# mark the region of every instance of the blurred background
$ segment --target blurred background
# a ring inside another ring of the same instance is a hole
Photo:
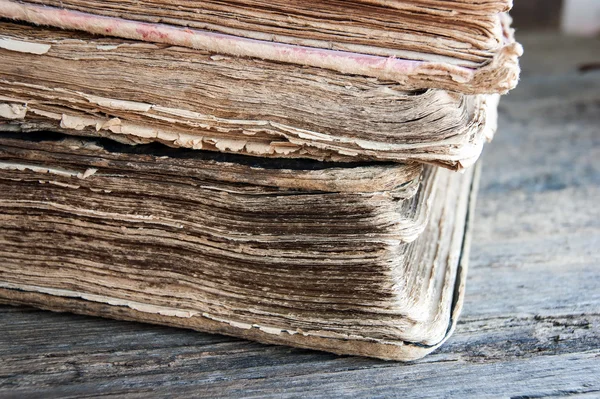
[[[513,8],[510,12],[513,19],[513,26],[516,30],[515,37],[524,47],[524,54],[520,61],[521,69],[521,82],[532,76],[543,74],[583,74],[600,71],[600,0],[514,0]]]
[[[600,34],[600,0],[514,0],[514,6],[511,14],[514,19],[514,26],[519,30],[559,30],[567,35],[582,36],[592,36]]]

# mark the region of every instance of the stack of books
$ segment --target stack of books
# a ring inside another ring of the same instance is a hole
[[[479,156],[484,143],[494,137],[499,96],[517,85],[521,50],[510,28],[510,0],[359,0],[306,2],[283,0],[192,1],[140,0],[0,0],[0,173],[0,302],[48,309],[170,325],[307,348],[399,360],[418,359],[441,345],[450,336],[462,307]]]

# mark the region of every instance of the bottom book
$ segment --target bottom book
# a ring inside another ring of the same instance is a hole
[[[4,133],[0,134],[0,303],[32,305],[43,309],[162,324],[311,349],[397,360],[413,360],[428,354],[444,342],[452,332],[462,305],[469,248],[469,229],[477,183],[477,167],[460,173],[427,166],[378,163],[328,163],[306,160],[278,160],[169,148],[157,143],[131,146],[106,140],[66,136],[54,133]]]

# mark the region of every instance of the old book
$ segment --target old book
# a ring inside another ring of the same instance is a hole
[[[157,143],[132,146],[105,139],[78,138],[48,133],[0,133],[0,302],[171,325],[250,338],[258,341],[400,360],[416,359],[438,347],[451,333],[461,308],[469,243],[468,228],[476,181],[473,168],[459,174],[442,168],[392,163],[329,163],[311,160],[269,159],[196,150],[174,149]]]
[[[522,48],[515,42],[508,15],[510,0],[381,0],[315,1],[210,0],[205,2],[157,0],[41,0],[0,2],[0,302],[171,325],[301,347],[399,360],[414,360],[439,347],[451,334],[462,305],[469,241],[469,228],[477,181],[475,163],[485,142],[495,134],[498,97],[516,85]]]
[[[472,0],[339,0],[335,1],[243,0],[229,1],[109,0],[36,0],[20,1],[0,0],[0,16],[43,25],[82,30],[92,33],[194,48],[217,54],[239,56],[329,69],[343,73],[374,77],[394,81],[408,89],[439,88],[468,93],[503,93],[514,87],[518,79],[517,59],[523,49],[514,41],[507,12],[513,4],[511,0],[476,1]]]
[[[52,130],[78,135],[110,137],[124,142],[143,143],[157,141],[174,146],[268,157],[310,158],[319,160],[352,162],[370,160],[432,163],[457,170],[472,165],[479,156],[485,141],[491,139],[496,128],[497,95],[468,95],[436,89],[406,90],[395,82],[342,74],[328,69],[212,54],[207,51],[169,45],[95,36],[84,33],[0,22],[0,130]]]

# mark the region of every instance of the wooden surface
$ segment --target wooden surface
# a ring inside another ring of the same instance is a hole
[[[486,149],[464,310],[456,332],[445,346],[422,360],[406,364],[353,357],[343,357],[312,351],[264,345],[237,339],[170,328],[39,311],[30,308],[0,307],[0,397],[71,397],[113,395],[144,398],[156,396],[183,397],[415,397],[532,398],[555,397],[600,398],[600,71],[578,72],[578,67],[599,61],[599,40],[559,39],[553,36],[531,34],[520,37],[526,48],[521,86],[501,102],[501,128],[493,144]]]

